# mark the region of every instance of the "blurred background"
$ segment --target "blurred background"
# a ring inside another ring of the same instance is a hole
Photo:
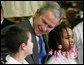
[[[29,18],[33,15],[34,15],[36,10],[42,6],[46,1],[1,1],[1,4],[3,8],[4,14],[4,18],[6,18],[11,21],[16,23],[24,21],[28,18]],[[63,9],[64,7],[65,13],[63,21],[67,23],[70,21],[71,22],[75,21],[77,19],[81,21],[83,18],[83,1],[57,1],[60,5]]]

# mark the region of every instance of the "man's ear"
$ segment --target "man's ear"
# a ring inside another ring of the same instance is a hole
[[[36,13],[38,14],[40,10],[41,9],[37,9]]]
[[[36,14],[35,12],[35,16],[37,16],[40,10],[41,9],[37,9]]]

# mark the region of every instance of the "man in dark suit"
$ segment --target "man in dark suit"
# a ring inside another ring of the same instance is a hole
[[[3,17],[3,10],[1,5],[1,29],[2,29],[7,26],[15,23],[12,23],[14,22],[9,21]]]
[[[18,26],[25,27],[31,32],[32,36],[32,42],[34,43],[33,46],[34,44],[33,48],[34,46],[33,50],[33,54],[26,57],[25,59],[31,64],[43,64],[47,61],[48,53],[48,46],[46,41],[45,34],[50,32],[53,28],[60,24],[60,20],[62,17],[62,11],[63,11],[59,5],[55,2],[46,2],[46,4],[44,4],[44,6],[37,10],[34,16],[28,20],[24,22],[20,22],[20,23],[8,26],[2,30],[1,31],[1,36],[4,38],[1,38],[1,44],[5,45],[3,44],[5,44],[4,37],[5,34],[8,29],[12,26]],[[38,44],[40,43],[40,39],[39,36],[41,36],[42,40],[42,44]],[[7,53],[5,53],[5,52],[1,52],[2,55]],[[4,48],[0,49],[3,50],[3,49]],[[8,51],[7,48],[6,50]]]

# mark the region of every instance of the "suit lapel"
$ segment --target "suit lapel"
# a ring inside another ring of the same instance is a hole
[[[34,49],[33,47],[33,52],[32,57],[35,64],[38,64],[39,62],[38,49],[38,47],[36,37],[34,30],[29,21],[26,23],[28,24],[27,27],[31,32],[32,36],[32,40],[34,47],[33,45]]]

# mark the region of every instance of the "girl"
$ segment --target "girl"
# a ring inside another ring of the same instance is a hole
[[[77,49],[73,50],[74,46],[73,32],[72,31],[70,27],[71,26],[69,26],[64,23],[62,23],[52,31],[50,32],[49,37],[49,45],[51,49],[50,53],[51,52],[55,52],[51,54],[55,54],[52,56],[51,56],[47,63],[48,64],[76,64],[75,57],[76,59],[76,54],[77,50],[76,52]]]

